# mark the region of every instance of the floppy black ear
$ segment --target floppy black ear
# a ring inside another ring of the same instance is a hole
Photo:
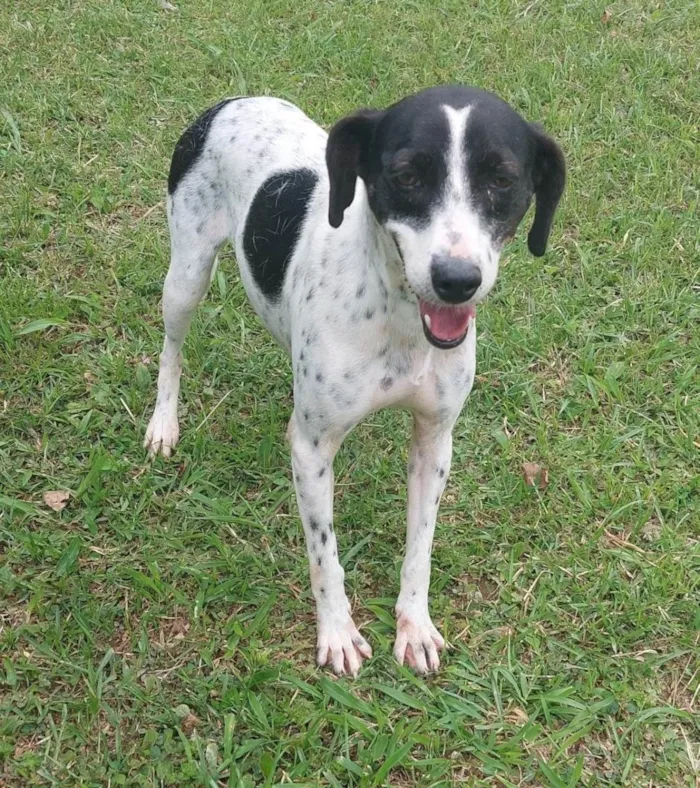
[[[383,112],[375,110],[361,110],[338,121],[330,131],[326,149],[326,160],[330,181],[329,222],[334,229],[341,225],[345,209],[349,207],[354,200],[356,177],[362,176],[373,134]]]
[[[536,207],[534,221],[528,235],[528,248],[534,256],[542,256],[545,252],[555,211],[562,195],[566,179],[566,167],[563,153],[555,141],[544,133],[536,124],[530,124],[536,143],[536,153],[533,178],[536,200]]]

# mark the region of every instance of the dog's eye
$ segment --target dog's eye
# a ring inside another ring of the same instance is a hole
[[[395,175],[394,179],[398,185],[404,188],[415,188],[419,186],[421,182],[417,175],[413,172],[407,171],[403,171]]]
[[[499,190],[505,190],[510,188],[514,183],[513,179],[508,176],[503,175],[499,175],[492,178],[491,185],[495,188]]]

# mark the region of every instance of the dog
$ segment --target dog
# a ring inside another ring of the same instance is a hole
[[[386,407],[408,408],[414,417],[408,465],[407,543],[396,609],[395,659],[421,673],[437,670],[445,641],[431,620],[428,598],[433,536],[440,499],[450,470],[453,428],[474,382],[476,346],[476,309],[495,284],[502,247],[513,235],[535,196],[535,212],[527,243],[532,255],[543,256],[565,181],[565,160],[559,145],[537,125],[530,124],[496,95],[471,87],[453,85],[428,88],[383,110],[362,109],[338,121],[328,134],[292,103],[271,97],[228,98],[204,113],[185,131],[175,147],[168,180],[167,210],[171,242],[171,260],[163,291],[165,339],[160,361],[156,405],[144,439],[149,452],[170,455],[178,439],[177,405],[182,361],[181,350],[194,310],[208,288],[218,250],[227,240],[233,244],[244,287],[256,314],[291,357],[294,379],[294,408],[288,427],[295,491],[304,530],[317,613],[317,662],[341,674],[356,674],[372,649],[353,623],[333,526],[333,459],[345,436],[368,414]]]

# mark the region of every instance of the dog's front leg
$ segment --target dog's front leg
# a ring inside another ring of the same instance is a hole
[[[344,571],[338,560],[336,539],[333,524],[333,460],[339,444],[324,436],[311,437],[297,421],[294,414],[289,425],[288,435],[291,445],[293,474],[298,504],[306,538],[312,590],[316,601],[318,629],[317,648],[317,661],[320,666],[330,663],[335,673],[356,675],[364,658],[369,658],[372,654],[370,646],[360,634],[352,620],[350,604],[344,589]]]
[[[397,632],[394,650],[395,657],[401,665],[405,661],[418,672],[422,673],[439,668],[439,652],[444,646],[444,640],[432,622],[429,612],[428,599],[432,545],[435,525],[439,503],[450,468],[452,445],[451,426],[429,421],[415,414],[408,470],[408,518],[406,554],[402,568],[400,593],[396,604]]]

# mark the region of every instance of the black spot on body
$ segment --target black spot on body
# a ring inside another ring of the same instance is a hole
[[[328,523],[329,532],[333,533],[334,530],[332,521]]]
[[[284,282],[285,274],[299,236],[309,202],[318,181],[318,176],[308,167],[275,174],[263,183],[256,194],[247,217],[243,241],[243,248],[256,284],[268,299],[275,300],[280,296]]]
[[[321,533],[321,541],[324,546],[327,543],[328,535],[325,531]]]
[[[383,391],[387,391],[393,384],[393,378],[389,376],[385,376],[380,382],[380,387]]]
[[[372,309],[367,309],[365,313],[365,319],[370,320],[373,318],[374,314],[374,310]]]
[[[323,382],[323,376],[321,372],[317,372],[315,376],[316,377],[316,381],[320,383]]]
[[[212,122],[221,110],[231,102],[239,99],[229,98],[208,109],[197,118],[185,131],[177,142],[172,157],[168,180],[168,193],[173,195],[179,184],[200,157],[204,148]]]
[[[320,568],[322,565],[322,558],[319,556],[317,559],[317,564]]]
[[[439,470],[439,474],[440,478],[443,478],[445,475],[445,469],[441,467]]]
[[[316,519],[312,517],[309,522],[311,530],[315,531],[319,528],[319,523]]]
[[[325,467],[323,467],[319,470],[318,474],[318,478],[322,478],[324,476],[325,472]]]

